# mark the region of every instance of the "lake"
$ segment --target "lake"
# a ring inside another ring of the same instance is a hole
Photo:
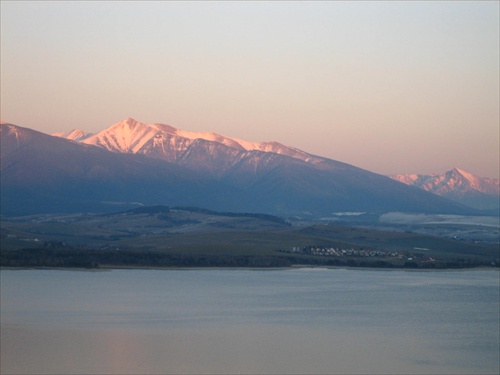
[[[392,270],[366,270],[299,268],[278,270],[215,269],[211,270],[124,270],[98,271],[36,270],[0,270],[1,326],[0,365],[2,374],[320,374],[497,374],[500,370],[500,274],[498,270],[443,271],[435,272]]]

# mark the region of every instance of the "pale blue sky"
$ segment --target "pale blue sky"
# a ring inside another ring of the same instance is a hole
[[[184,2],[162,1],[146,2],[2,1],[1,7],[1,120],[49,133],[80,128],[94,133],[129,116],[146,123],[161,122],[190,131],[210,131],[251,141],[275,141],[384,174],[404,172],[421,173],[441,172],[456,166],[481,176],[499,177],[499,5],[498,1],[392,2],[299,2]]]

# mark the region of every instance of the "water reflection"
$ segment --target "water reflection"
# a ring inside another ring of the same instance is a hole
[[[417,342],[413,343],[402,337],[396,338],[373,332],[333,333],[326,334],[301,328],[268,328],[260,326],[240,327],[221,327],[217,329],[177,330],[155,334],[133,331],[103,330],[42,329],[2,326],[2,373],[71,374],[171,374],[215,373],[220,374],[290,373],[360,374],[377,372],[391,374],[424,373],[430,368],[432,373],[439,373],[440,367],[431,351],[423,351]],[[404,354],[408,351],[427,359],[409,365],[404,359]],[[444,366],[445,374],[450,369]],[[394,345],[398,342],[404,346]]]

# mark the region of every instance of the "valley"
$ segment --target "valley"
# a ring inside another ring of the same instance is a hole
[[[1,266],[6,267],[81,267],[85,268],[130,267],[286,267],[297,265],[354,267],[421,268],[431,269],[499,266],[498,226],[475,226],[477,239],[455,238],[454,231],[469,228],[469,223],[438,225],[409,223],[408,215],[387,214],[382,216],[367,215],[364,219],[357,216],[344,217],[336,222],[317,219],[284,218],[262,214],[220,212],[191,207],[150,206],[106,214],[53,214],[3,218],[1,224]]]

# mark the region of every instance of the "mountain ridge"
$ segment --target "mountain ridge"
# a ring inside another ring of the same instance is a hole
[[[292,147],[286,146],[276,142],[251,142],[210,132],[197,132],[181,130],[169,125],[157,123],[153,124],[144,124],[132,118],[127,118],[82,140],[80,142],[102,147],[114,152],[151,154],[169,161],[174,161],[180,152],[185,151],[190,144],[198,139],[214,142],[242,151],[259,151],[276,153],[294,157],[307,161],[318,161],[324,159]],[[175,148],[177,153],[173,154],[165,152],[166,148]]]
[[[480,177],[456,167],[451,168],[453,169],[440,174],[423,175],[417,174],[396,174],[389,177],[411,186],[415,186],[424,190],[449,199],[475,208],[484,209],[497,209],[500,205],[500,179]]]
[[[157,135],[154,131],[160,129],[161,136],[176,129],[167,125],[154,127],[129,121],[127,133],[119,140],[120,133],[108,137],[98,146],[92,144],[92,138],[100,133],[79,142],[49,135],[13,125],[1,125],[2,193],[2,213],[10,215],[35,212],[110,211],[109,202],[139,202],[144,205],[195,206],[216,210],[243,212],[260,212],[284,216],[309,214],[326,215],[342,211],[386,212],[391,211],[449,213],[471,213],[470,209],[414,187],[408,186],[384,176],[344,163],[310,154],[273,142],[254,144],[253,148],[266,147],[270,144],[279,148],[280,153],[262,151],[257,149],[248,150],[233,144],[233,140],[222,136],[190,139],[174,135],[166,142],[162,140],[156,147],[145,148],[146,143],[152,145]],[[127,146],[134,153],[107,149],[103,144]],[[146,140],[134,136],[134,131],[138,134],[147,134]],[[172,144],[181,146],[178,148],[166,147]],[[225,144],[210,139],[224,140]]]

